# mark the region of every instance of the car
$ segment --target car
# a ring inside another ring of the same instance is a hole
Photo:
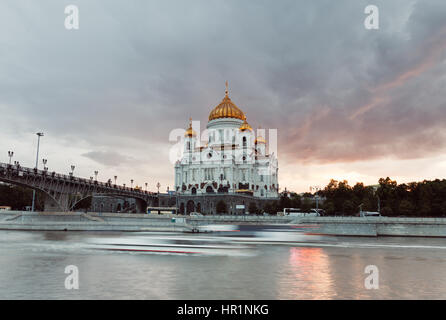
[[[201,213],[193,212],[191,212],[190,215],[190,217],[196,217],[203,216]]]

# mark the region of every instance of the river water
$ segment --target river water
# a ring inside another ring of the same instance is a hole
[[[0,299],[446,299],[446,239],[424,238],[356,238],[344,237],[319,239],[301,238],[297,240],[273,241],[263,233],[249,234],[243,241],[239,236],[232,237],[225,233],[201,234],[181,234],[78,232],[0,231]],[[64,270],[70,264],[78,269],[78,289],[67,289],[64,282],[69,275]],[[373,273],[378,289],[368,289],[365,284],[369,275],[364,269],[369,265],[377,266]]]

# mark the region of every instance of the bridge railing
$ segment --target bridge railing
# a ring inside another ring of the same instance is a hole
[[[9,172],[16,173],[19,177],[23,177],[24,174],[29,175],[40,176],[45,177],[54,178],[71,182],[75,182],[82,183],[94,186],[98,186],[104,188],[104,189],[115,190],[129,194],[133,195],[137,194],[142,195],[155,195],[156,193],[145,191],[138,189],[121,186],[108,182],[104,182],[67,175],[54,172],[50,172],[46,170],[42,170],[34,168],[23,167],[19,165],[15,165],[4,163],[0,163],[0,174],[5,174]]]

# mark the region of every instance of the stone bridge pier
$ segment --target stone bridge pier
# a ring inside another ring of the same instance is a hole
[[[70,197],[68,194],[64,194],[58,193],[60,194],[53,194],[55,195],[51,196],[48,194],[45,195],[44,207],[44,211],[54,212],[58,212],[63,211],[63,212],[70,211]]]

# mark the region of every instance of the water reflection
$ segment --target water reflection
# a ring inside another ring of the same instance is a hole
[[[322,248],[303,248],[291,247],[289,250],[289,257],[288,259],[289,265],[282,269],[282,275],[279,280],[279,299],[328,299],[334,295],[330,270],[329,260],[327,255]]]

